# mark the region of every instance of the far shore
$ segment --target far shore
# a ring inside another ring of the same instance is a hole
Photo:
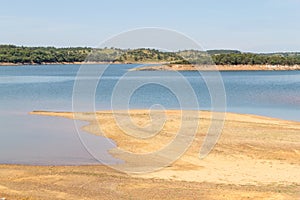
[[[281,65],[199,65],[179,64],[168,64],[164,65],[148,66],[132,69],[132,71],[291,71],[300,70],[300,65],[287,66]]]
[[[141,64],[145,66],[132,69],[129,71],[295,71],[300,70],[300,65],[285,66],[283,65],[200,65],[178,64],[155,63],[155,62],[151,63],[147,62],[143,63],[141,62],[137,63],[107,62],[57,62],[55,63],[39,63],[41,64],[35,63],[0,63],[0,66],[17,66],[40,65],[82,65],[104,64],[108,65],[113,64]]]
[[[6,63],[0,62],[0,66],[20,66],[37,65],[75,65],[92,64],[90,65],[97,64],[108,64],[106,65],[113,64],[143,64],[147,65],[148,64],[150,65],[157,64],[155,65],[159,64],[161,65],[165,63],[161,63],[153,62],[154,63],[147,62],[143,63],[143,62],[136,63],[126,62],[127,63],[119,62],[52,62],[34,63]]]

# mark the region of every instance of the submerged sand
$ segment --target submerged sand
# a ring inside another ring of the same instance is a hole
[[[167,167],[150,173],[134,174],[128,174],[116,171],[108,167],[102,166],[43,167],[33,166],[18,166],[4,165],[0,166],[0,195],[17,199],[64,199],[162,199],[296,199],[300,197],[300,123],[251,115],[227,113],[225,122],[221,137],[212,152],[203,159],[199,159],[199,150],[209,127],[212,122],[212,113],[202,111],[197,115],[193,112],[184,116],[183,121],[188,124],[196,121],[200,121],[196,136],[191,146],[178,160]],[[124,169],[134,165],[144,165],[145,160],[132,160],[120,150],[124,150],[134,153],[144,153],[162,148],[174,138],[181,122],[181,111],[166,111],[166,121],[162,130],[154,136],[142,139],[126,134],[126,130],[120,128],[116,122],[114,116],[121,120],[124,126],[129,128],[131,132],[135,131],[126,119],[126,111],[119,111],[113,114],[108,111],[93,113],[48,112],[38,111],[31,114],[71,118],[70,119],[89,121],[89,125],[82,127],[86,132],[97,135],[101,135],[116,141],[117,148],[110,151],[112,155],[126,161]],[[133,123],[143,127],[151,123],[148,110],[133,110],[129,112]],[[154,111],[152,116],[161,117],[161,111]]]

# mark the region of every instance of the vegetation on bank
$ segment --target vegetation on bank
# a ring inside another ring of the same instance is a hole
[[[74,48],[66,48],[44,47],[20,47],[12,45],[0,45],[0,62],[5,63],[9,63],[40,64],[44,62],[50,63],[61,62],[80,62],[84,60],[87,55],[91,52],[91,48],[80,48],[82,47]]]
[[[51,47],[28,47],[9,45],[0,45],[0,63],[31,64],[56,63],[67,63],[82,62],[87,60],[90,62],[129,63],[163,63],[186,64],[205,64],[228,65],[300,65],[300,53],[271,53],[267,54],[245,53],[235,50],[210,50],[206,52],[194,50],[187,50],[175,52],[168,52],[151,49],[129,49],[107,48],[100,49],[85,47],[59,48]]]
[[[269,54],[261,54],[245,53],[241,53],[239,54],[224,54],[212,55],[212,58],[215,64],[220,65],[290,65],[288,66],[295,65],[300,65],[300,53],[295,53],[287,54],[289,53]]]

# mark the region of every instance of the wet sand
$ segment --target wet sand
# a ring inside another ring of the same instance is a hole
[[[12,199],[157,199],[294,199],[300,198],[300,123],[252,115],[227,113],[225,122],[221,137],[212,152],[203,159],[199,159],[199,150],[202,144],[211,121],[212,113],[204,111],[196,114],[192,112],[184,116],[183,120],[187,125],[196,121],[200,121],[196,136],[188,150],[176,161],[165,168],[149,173],[135,174],[120,172],[105,166],[30,166],[0,165],[0,197],[6,197]],[[120,110],[115,114],[128,130],[121,129],[116,123],[111,112],[83,113],[51,112],[36,111],[31,114],[59,117],[65,117],[71,119],[89,121],[89,125],[82,127],[86,132],[97,135],[102,135],[115,141],[118,147],[109,151],[112,155],[125,161],[124,170],[131,166],[145,164],[143,160],[132,160],[120,150],[124,150],[134,153],[143,153],[160,149],[173,140],[180,126],[181,118],[180,111],[166,111],[166,121],[162,130],[152,137],[142,139],[126,134],[129,129],[131,133],[135,131],[126,118],[126,112]],[[148,110],[131,110],[130,115],[134,124],[143,127],[151,123]],[[159,119],[162,115],[161,111],[155,111],[151,115]]]

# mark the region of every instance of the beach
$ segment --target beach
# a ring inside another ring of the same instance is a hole
[[[299,37],[300,1],[179,1],[175,2],[159,1],[58,1],[3,1],[1,5],[0,24],[2,29],[0,44],[0,200],[175,200],[300,200],[300,41]]]
[[[164,113],[166,117],[166,121],[161,131],[154,136],[141,140],[126,134],[115,122],[114,117],[124,120],[127,113],[123,111],[118,111],[113,114],[109,111],[101,111],[94,113],[48,112],[40,111],[32,112],[31,114],[66,118],[90,122],[81,129],[93,135],[100,135],[112,139],[118,147],[110,150],[110,154],[117,158],[124,160],[125,164],[110,167],[102,165],[95,166],[35,166],[1,165],[0,180],[1,195],[11,199],[98,199],[113,199],[117,198],[128,199],[139,199],[143,198],[152,199],[162,198],[167,199],[197,199],[201,198],[210,199],[295,199],[299,198],[300,180],[300,123],[252,115],[227,113],[221,137],[214,148],[207,157],[199,159],[199,151],[209,127],[213,113],[206,111],[201,111],[195,115],[195,111],[187,112],[182,120],[187,124],[196,120],[200,121],[195,138],[185,153],[167,167],[148,173],[125,173],[126,169],[138,165],[144,165],[146,160],[133,160],[119,150],[124,150],[134,153],[143,153],[160,149],[173,140],[181,122],[180,111],[169,110]],[[151,122],[148,110],[130,110],[129,114],[134,123],[143,127]],[[163,111],[152,111],[152,116],[160,117]]]
[[[168,64],[164,65],[148,66],[140,67],[132,70],[139,71],[198,71],[196,70],[203,71],[287,71],[300,70],[300,66],[298,65],[289,66],[279,65],[193,65],[173,64]]]
[[[155,62],[137,62],[139,63],[131,62],[124,63],[120,62],[62,62],[46,63],[48,62],[38,64],[36,63],[8,63],[0,62],[0,66],[20,66],[20,67],[28,65],[42,66],[43,65],[101,65],[132,64],[138,64],[143,66],[135,68],[129,70],[132,71],[199,71],[255,71],[289,71],[300,70],[300,65],[290,65],[292,66],[284,65],[201,65],[179,64],[168,64],[164,62],[163,63]]]

